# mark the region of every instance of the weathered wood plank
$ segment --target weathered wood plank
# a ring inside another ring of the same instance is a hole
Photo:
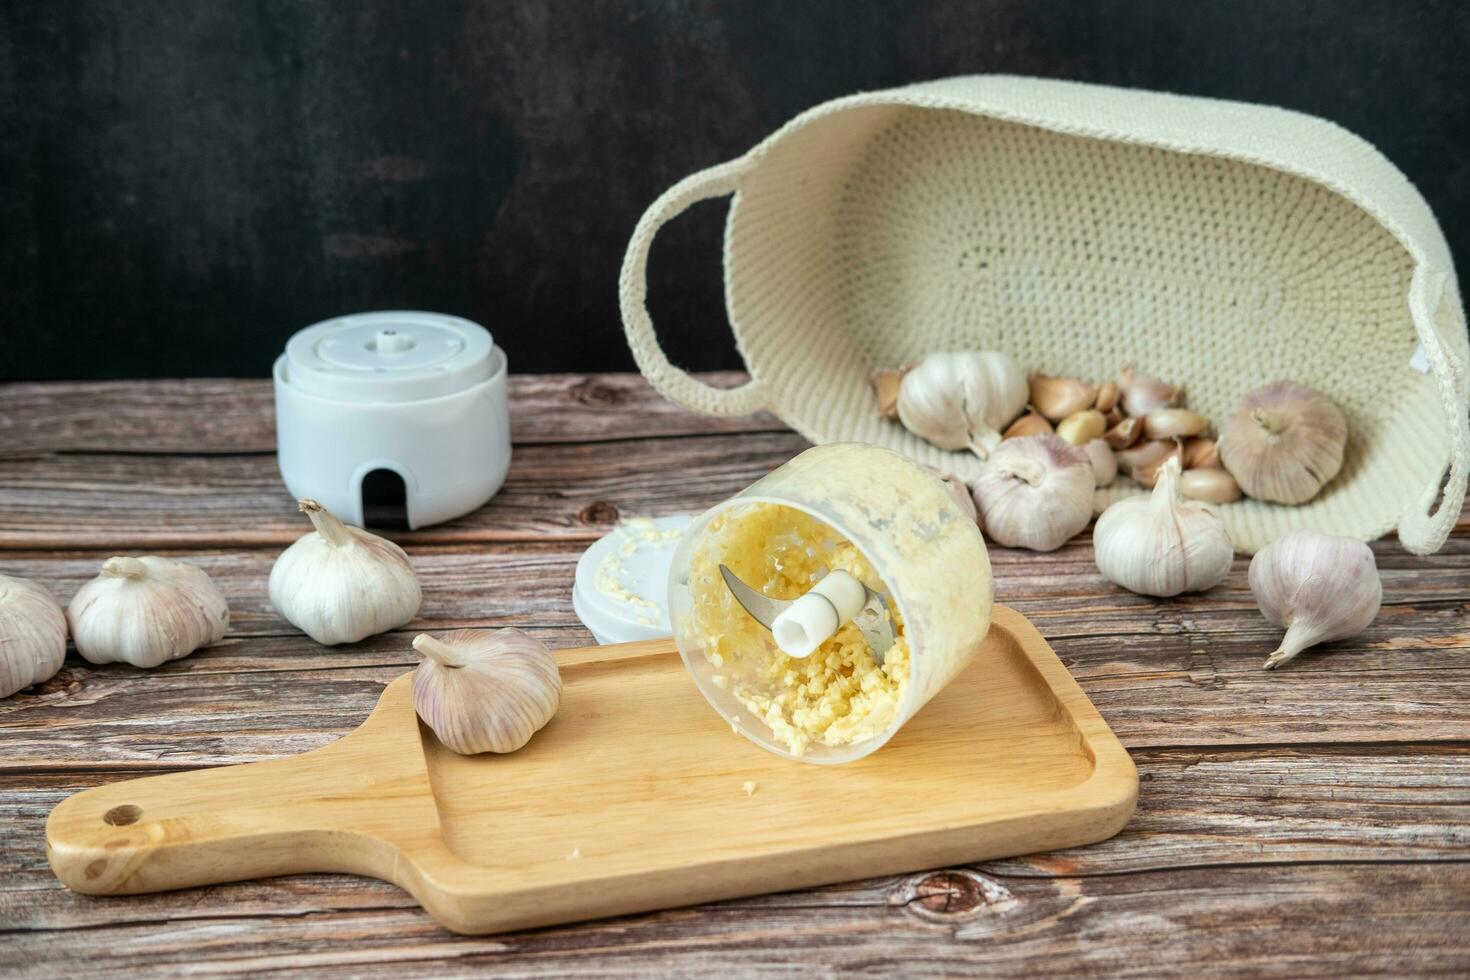
[[[184,379],[148,381],[0,383],[0,455],[54,452],[152,453],[157,454],[274,453],[275,443],[272,383],[265,379]],[[630,438],[781,430],[786,426],[765,412],[743,417],[698,416],[662,399],[638,373],[597,374],[515,375],[510,378],[512,436],[515,443],[584,442]],[[697,376],[719,387],[741,384],[748,377],[740,372],[708,372]]]
[[[1200,869],[1053,879],[1013,877],[962,870],[873,881],[831,904],[787,904],[785,895],[608,920],[578,926],[473,938],[451,937],[414,909],[381,906],[324,912],[306,908],[289,918],[234,914],[115,924],[103,929],[57,933],[41,929],[14,930],[0,949],[0,968],[36,977],[69,975],[82,960],[92,976],[310,970],[316,975],[391,976],[491,968],[519,975],[684,976],[696,970],[734,976],[871,974],[890,975],[922,967],[930,975],[1034,976],[1041,963],[1047,975],[1174,976],[1392,976],[1464,973],[1470,966],[1464,930],[1470,918],[1470,865],[1329,864]],[[59,943],[65,943],[66,960],[55,957]]]

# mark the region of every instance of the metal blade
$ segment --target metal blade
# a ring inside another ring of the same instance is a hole
[[[853,620],[863,635],[877,663],[883,666],[886,654],[895,642],[895,633],[891,618],[887,613],[886,603],[880,594],[868,589],[866,603]]]
[[[789,600],[779,600],[768,597],[743,582],[726,565],[721,564],[719,568],[725,583],[739,604],[758,622],[769,631],[776,617],[793,603]]]

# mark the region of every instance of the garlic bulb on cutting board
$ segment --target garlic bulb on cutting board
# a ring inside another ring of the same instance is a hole
[[[323,645],[351,643],[406,624],[416,616],[421,604],[421,589],[407,554],[394,543],[359,528],[347,526],[313,499],[299,500],[299,509],[309,517],[316,529],[296,541],[279,556],[271,570],[268,588],[272,606],[286,619]]]
[[[1230,571],[1234,550],[1222,520],[1205,506],[1179,497],[1180,467],[1178,456],[1171,456],[1162,464],[1151,496],[1130,497],[1113,503],[1098,517],[1093,534],[1096,566],[1108,580],[1136,593],[1164,597],[1208,589],[1220,583]]]
[[[1251,591],[1267,620],[1287,631],[1278,649],[1267,658],[1264,667],[1272,670],[1294,659],[1302,650],[1319,643],[1348,638],[1364,631],[1376,617],[1381,606],[1382,588],[1371,548],[1360,540],[1308,531],[1294,531],[1272,542],[1256,554],[1250,563],[1249,578]]]
[[[30,686],[48,680],[60,670],[66,654],[67,623],[60,605],[44,586],[27,580],[0,575],[0,699]]]
[[[412,695],[416,712],[445,746],[460,754],[505,753],[519,749],[552,718],[559,704],[562,686],[555,659],[544,645],[514,628],[498,630],[455,630],[436,638],[427,634],[417,635],[412,645],[424,658],[413,674]]]
[[[1025,407],[1028,389],[1026,377],[1012,357],[1000,352],[951,352],[930,354],[903,376],[898,392],[897,410],[900,421],[908,430],[940,448],[948,450],[969,449],[984,459],[1001,440],[1001,432]]]
[[[155,556],[108,558],[98,576],[78,591],[67,607],[67,618],[76,649],[87,661],[98,664],[120,661],[142,668],[152,668],[222,639],[230,622],[227,602],[207,574],[196,566]]]

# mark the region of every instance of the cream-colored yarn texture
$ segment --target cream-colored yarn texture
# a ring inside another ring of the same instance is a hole
[[[630,242],[620,281],[622,316],[639,368],[665,397],[699,412],[734,415],[768,408],[813,442],[860,441],[881,444],[970,480],[985,465],[971,454],[940,451],[877,414],[868,380],[872,369],[902,365],[939,350],[1006,350],[1031,371],[1104,380],[1128,365],[1183,385],[1188,404],[1221,423],[1244,392],[1271,379],[1291,379],[1325,391],[1346,413],[1351,432],[1343,469],[1315,500],[1296,508],[1246,500],[1219,507],[1238,549],[1250,554],[1289,529],[1308,528],[1370,540],[1396,529],[1406,549],[1425,555],[1441,548],[1464,503],[1470,444],[1465,317],[1448,247],[1428,206],[1405,177],[1370,144],[1327,121],[1277,108],[1049,80],[977,75],[852,96],[812,108],[738,159],[685,178],[648,208]],[[648,250],[659,227],[698,200],[732,194],[723,252],[727,310],[752,381],[731,391],[706,386],[669,362],[658,344],[645,301]],[[1098,506],[1139,489],[1122,479],[1099,495]],[[1421,344],[1428,373],[1409,364]]]

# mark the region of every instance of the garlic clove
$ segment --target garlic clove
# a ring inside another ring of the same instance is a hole
[[[1143,417],[1155,411],[1179,405],[1181,390],[1178,385],[1170,385],[1156,378],[1135,373],[1131,367],[1125,367],[1118,385],[1121,393],[1121,402],[1125,414],[1131,417]]]
[[[1095,409],[1085,409],[1067,417],[1057,427],[1057,435],[1076,446],[1084,446],[1089,442],[1103,436],[1107,428],[1104,416]]]
[[[1029,380],[1029,400],[1034,409],[1050,421],[1057,422],[1093,406],[1098,393],[1098,387],[1076,379],[1057,378],[1035,373]]]
[[[1158,409],[1145,417],[1144,438],[1152,440],[1197,437],[1209,428],[1209,420],[1203,416],[1188,409],[1180,408]]]
[[[59,603],[45,587],[33,581],[0,575],[0,698],[7,697],[23,689],[48,680],[59,671],[65,659],[67,635],[66,618]]]
[[[417,714],[445,746],[462,755],[512,752],[524,746],[555,715],[563,689],[555,659],[545,646],[516,629],[492,630],[456,630],[437,638],[420,633],[412,644],[424,659],[413,673],[412,697]]]
[[[152,668],[222,639],[230,622],[227,602],[207,574],[196,566],[155,556],[108,558],[97,577],[80,588],[67,607],[66,616],[77,652],[91,663],[124,662],[142,668]]]
[[[1372,550],[1360,540],[1297,530],[1273,541],[1254,556],[1249,569],[1250,589],[1263,615],[1274,625],[1287,629],[1280,646],[1264,662],[1267,670],[1282,666],[1310,646],[1357,635],[1371,624],[1381,608],[1382,588]]]
[[[1105,433],[1104,437],[1110,447],[1116,451],[1127,449],[1137,443],[1142,437],[1144,426],[1143,419],[1127,417],[1116,423]]]
[[[1118,403],[1120,395],[1120,390],[1115,382],[1109,381],[1102,384],[1099,388],[1093,407],[1106,415],[1114,410]]]
[[[1107,487],[1117,478],[1118,470],[1116,455],[1103,439],[1093,439],[1082,448],[1088,457],[1094,473],[1096,487]]]
[[[1313,498],[1340,470],[1347,437],[1347,422],[1341,411],[1326,396],[1306,386],[1287,381],[1279,381],[1260,387],[1245,395],[1222,429],[1219,442],[1220,459],[1246,494],[1256,499],[1285,504],[1301,504]]]
[[[1181,471],[1177,457],[1171,457],[1162,467],[1151,495],[1130,497],[1113,503],[1098,519],[1093,531],[1094,555],[1098,570],[1110,581],[1138,594],[1165,597],[1212,588],[1226,578],[1232,564],[1233,548],[1222,520],[1205,505],[1182,499],[1178,492]]]
[[[1202,467],[1183,471],[1180,478],[1180,492],[1185,498],[1214,503],[1227,503],[1240,499],[1242,494],[1233,477],[1223,469],[1211,467]]]
[[[898,418],[897,403],[900,385],[907,368],[894,370],[881,370],[873,372],[871,379],[880,414],[885,418],[894,419]]]
[[[1163,442],[1143,444],[1149,446],[1157,445],[1165,447],[1162,455],[1155,458],[1150,458],[1141,463],[1135,462],[1130,471],[1131,478],[1145,488],[1154,488],[1164,466],[1171,460],[1178,460],[1181,453],[1180,445],[1174,441]]]
[[[1053,432],[1053,426],[1044,416],[1032,409],[1019,417],[1003,432],[1003,439],[1019,438],[1032,435],[1047,434]]]
[[[1194,468],[1212,468],[1220,466],[1217,444],[1213,439],[1202,437],[1186,439],[1182,446],[1181,463],[1186,470]]]
[[[1086,527],[1093,513],[1092,500],[1095,484],[1091,462],[1083,451],[1051,433],[1003,441],[991,456],[980,476],[971,482],[971,490],[987,535],[1001,545],[1040,551],[1054,551]]]
[[[1132,476],[1136,469],[1159,465],[1164,461],[1177,446],[1173,441],[1160,441],[1141,442],[1115,453],[1121,471]]]
[[[314,500],[299,500],[299,509],[309,517],[316,529],[297,540],[279,556],[271,569],[268,588],[271,604],[284,618],[323,646],[355,642],[406,624],[416,616],[421,604],[421,589],[407,554],[396,544],[359,528],[348,526]]]

